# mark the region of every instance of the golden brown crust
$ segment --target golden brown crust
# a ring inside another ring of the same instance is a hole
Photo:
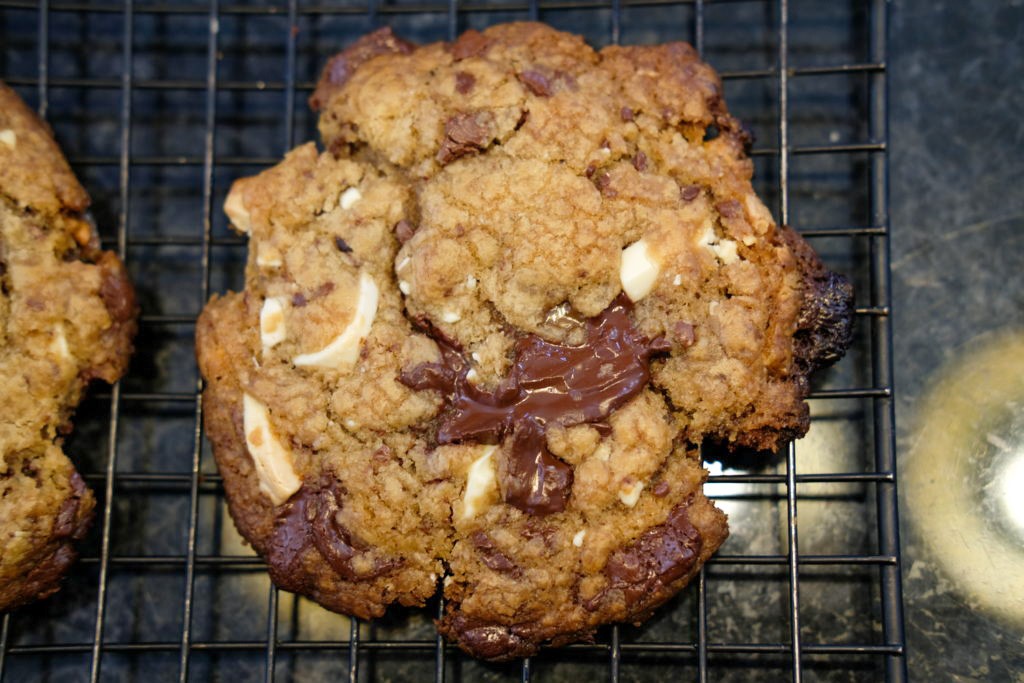
[[[0,82],[0,341],[0,388],[6,398],[0,412],[0,528],[0,611],[52,594],[75,556],[74,543],[86,534],[96,501],[61,449],[63,437],[70,428],[70,415],[91,378],[114,382],[126,371],[136,327],[137,308],[124,266],[114,253],[100,251],[98,238],[84,214],[89,199],[70,170],[46,126],[20,100],[12,90]]]

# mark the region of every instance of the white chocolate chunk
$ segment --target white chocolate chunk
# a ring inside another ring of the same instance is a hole
[[[17,136],[14,130],[10,129],[7,129],[0,131],[0,143],[2,143],[12,150],[16,149],[17,141]]]
[[[466,374],[466,380],[472,383],[476,383],[479,379],[479,375],[475,368],[471,368]]]
[[[282,297],[268,297],[262,305],[260,315],[260,326],[261,340],[265,352],[287,338],[287,329],[285,321],[285,313],[286,299]]]
[[[660,271],[660,265],[653,257],[645,240],[641,239],[631,245],[622,251],[620,267],[620,280],[624,291],[633,302],[638,301],[644,297],[652,290]]]
[[[644,483],[640,481],[624,483],[620,486],[618,496],[620,501],[628,507],[632,508],[637,502],[644,487]]]
[[[404,295],[408,296],[411,292],[411,287],[408,281],[400,280],[398,284],[400,290]]]
[[[301,481],[295,471],[293,457],[289,449],[285,447],[273,433],[267,409],[262,403],[246,393],[243,397],[243,423],[248,451],[253,459],[259,482],[259,488],[276,505],[284,504],[301,486]]]
[[[709,221],[704,224],[702,233],[698,238],[698,243],[706,248],[710,249],[712,245],[717,244],[718,238],[711,223]]]
[[[726,264],[730,264],[738,260],[737,246],[735,241],[726,239],[715,245],[712,245],[712,250],[721,261]]]
[[[475,289],[477,283],[477,279],[471,275],[467,277],[466,285],[468,289]]]
[[[672,282],[674,286],[680,286],[682,283],[682,275],[680,274],[676,274],[673,279]]]
[[[54,332],[54,337],[50,345],[51,350],[63,360],[70,360],[71,356],[63,325],[58,325]]]
[[[494,445],[484,446],[483,454],[474,461],[469,468],[463,502],[462,519],[469,519],[473,517],[486,507],[493,491],[497,490],[496,474],[493,459],[493,454],[498,448]]]
[[[237,191],[231,191],[226,198],[223,209],[231,223],[237,230],[247,234],[251,232],[251,216],[247,208],[244,204],[241,193]]]
[[[287,335],[285,320],[285,300],[281,297],[269,297],[264,301],[260,315],[260,329],[261,339],[265,353],[278,344],[286,339]]]
[[[735,241],[727,239],[719,239],[713,228],[710,224],[706,224],[702,233],[699,239],[700,244],[711,251],[720,260],[726,264],[730,264],[738,260],[737,245]]]
[[[356,311],[347,327],[325,347],[318,351],[297,356],[293,361],[296,366],[310,366],[343,369],[350,369],[358,358],[361,343],[369,333],[376,315],[378,303],[379,291],[371,276],[361,271]]]
[[[459,313],[452,311],[447,311],[441,314],[441,320],[446,323],[453,323],[457,322],[461,319],[461,315]]]
[[[260,243],[257,249],[256,264],[262,268],[273,269],[280,268],[283,264],[280,252],[274,245]]]
[[[347,210],[351,208],[356,203],[362,199],[362,194],[356,187],[349,187],[340,195],[339,203],[342,209]]]
[[[575,547],[582,547],[583,542],[586,535],[586,530],[580,530],[573,536],[572,542]]]

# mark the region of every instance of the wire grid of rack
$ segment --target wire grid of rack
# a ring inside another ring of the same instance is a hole
[[[138,352],[129,375],[110,391],[95,391],[80,409],[68,447],[100,500],[96,524],[63,591],[50,601],[3,616],[0,631],[0,680],[408,680],[578,680],[584,676],[617,680],[906,680],[894,449],[889,273],[886,2],[817,3],[794,0],[586,0],[462,2],[323,2],[257,0],[243,4],[130,0],[0,0],[0,74],[48,119],[94,200],[93,209],[107,248],[115,248],[130,266],[143,306]],[[766,463],[708,453],[714,470],[707,491],[731,514],[733,536],[689,588],[645,625],[603,628],[594,644],[581,644],[508,665],[485,665],[466,658],[435,636],[428,611],[398,610],[372,625],[347,619],[271,587],[259,560],[241,543],[225,513],[221,484],[202,436],[202,403],[191,344],[195,316],[210,294],[241,284],[245,242],[230,234],[218,209],[231,180],[271,164],[295,142],[314,138],[315,120],[302,103],[329,53],[384,22],[416,41],[450,39],[463,29],[514,19],[539,19],[585,35],[592,44],[689,40],[723,75],[730,107],[763,141],[753,147],[757,189],[778,218],[811,239],[830,266],[851,276],[858,291],[856,344],[842,364],[815,380],[810,436]]]

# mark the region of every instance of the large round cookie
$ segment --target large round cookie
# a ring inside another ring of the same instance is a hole
[[[46,127],[5,84],[0,83],[0,392],[4,396],[0,418],[0,611],[52,594],[75,555],[73,543],[84,535],[93,516],[94,497],[62,450],[63,436],[71,430],[71,412],[91,379],[115,382],[126,370],[135,329],[136,306],[123,264],[114,253],[101,251],[96,233],[83,214],[89,202]]]
[[[438,628],[467,651],[491,659],[529,655],[541,646],[588,638],[604,622],[643,619],[688,582],[727,536],[725,517],[703,496],[699,444],[708,439],[734,447],[773,448],[807,431],[807,374],[840,356],[849,340],[851,292],[792,231],[778,227],[752,190],[744,133],[724,108],[719,80],[686,44],[592,50],[579,38],[536,24],[509,24],[467,33],[454,43],[413,47],[384,28],[331,59],[312,98],[327,152],[304,144],[273,169],[235,183],[224,206],[233,225],[251,239],[244,292],[213,299],[200,318],[196,346],[206,385],[207,426],[237,525],[268,562],[274,581],[334,609],[364,617],[381,615],[390,603],[420,605],[442,585],[448,606]]]

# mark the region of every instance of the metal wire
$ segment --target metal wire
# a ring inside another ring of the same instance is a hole
[[[795,447],[788,448],[779,472],[729,473],[710,476],[709,483],[759,486],[754,492],[723,494],[722,500],[763,500],[785,510],[785,552],[774,554],[720,554],[710,560],[694,582],[694,637],[667,641],[634,640],[615,625],[598,642],[565,647],[565,656],[605,661],[609,680],[629,679],[625,666],[642,666],[645,657],[664,656],[684,666],[691,662],[701,683],[729,658],[767,656],[786,659],[792,680],[801,681],[811,658],[834,657],[850,663],[880,661],[887,680],[899,683],[907,678],[901,590],[892,380],[889,266],[887,83],[887,1],[868,0],[868,50],[863,60],[795,67],[790,62],[790,1],[776,0],[775,64],[765,67],[721,72],[725,81],[774,83],[778,95],[775,143],[753,149],[752,156],[777,163],[779,217],[790,222],[790,169],[795,157],[856,155],[868,160],[870,211],[863,224],[797,226],[805,238],[865,240],[868,253],[870,295],[856,311],[869,330],[870,358],[865,360],[867,385],[815,390],[810,398],[821,400],[858,400],[870,403],[874,452],[864,472],[799,473]],[[117,252],[126,260],[152,258],[148,249],[193,249],[199,266],[198,301],[205,301],[211,292],[213,251],[238,251],[245,240],[216,235],[215,222],[218,170],[273,165],[277,157],[224,152],[218,145],[218,95],[281,92],[284,104],[281,154],[296,142],[296,98],[312,90],[314,82],[299,79],[299,23],[334,16],[361,16],[369,26],[403,18],[436,15],[449,39],[459,34],[462,18],[489,12],[517,12],[530,19],[544,19],[547,12],[607,11],[607,36],[616,44],[628,30],[636,8],[684,6],[692,20],[678,30],[703,54],[715,29],[706,22],[708,6],[729,0],[534,0],[484,3],[465,0],[395,5],[371,0],[366,6],[305,3],[285,0],[275,5],[114,1],[100,2],[0,0],[0,10],[35,11],[35,75],[0,73],[11,86],[35,90],[40,114],[49,114],[53,88],[120,93],[118,154],[70,154],[75,168],[118,168]],[[331,640],[310,640],[279,624],[282,596],[270,586],[262,639],[230,639],[196,631],[197,574],[210,570],[259,575],[266,569],[257,557],[211,551],[200,543],[201,496],[224,497],[220,476],[203,472],[202,389],[196,376],[194,390],[167,390],[143,383],[92,394],[88,402],[109,407],[105,466],[84,476],[94,488],[102,488],[98,544],[86,550],[78,565],[97,569],[92,639],[75,642],[19,642],[19,613],[3,615],[0,625],[0,681],[12,680],[9,670],[21,658],[82,654],[91,682],[103,679],[104,657],[160,653],[177,656],[177,679],[194,680],[194,655],[261,655],[265,681],[289,679],[285,658],[302,653],[330,652],[347,659],[344,677],[353,682],[374,676],[373,658],[387,653],[433,653],[431,676],[440,683],[463,674],[462,657],[440,638],[384,639],[355,619]],[[801,628],[801,571],[809,567],[862,568],[876,573],[880,614],[863,616],[881,623],[880,643],[811,642]],[[718,571],[759,567],[785,571],[788,583],[788,642],[715,642],[709,605]],[[817,499],[799,488],[815,484],[859,484],[873,491],[877,514],[876,551],[829,554],[800,553],[797,506]],[[180,638],[155,640],[108,640],[111,574],[116,571],[178,571],[183,573]],[[789,93],[798,79],[855,74],[867,79],[866,141],[795,144],[791,140],[792,102]],[[143,169],[198,169],[203,232],[198,235],[132,234],[132,173]],[[136,554],[116,551],[111,532],[120,496],[168,493],[188,495],[188,525],[183,554]],[[119,78],[57,74],[50,55],[54,14],[121,15],[122,67]],[[133,154],[135,94],[201,92],[204,99],[202,154]],[[192,415],[191,466],[187,472],[118,468],[123,415],[132,410],[172,410]],[[206,16],[205,79],[134,73],[136,22],[145,17],[181,17]],[[220,78],[221,20],[237,17],[286,17],[282,69],[268,82]],[[191,328],[197,311],[181,313],[146,312],[141,319],[143,330]],[[514,676],[529,682],[557,653],[522,661]],[[444,600],[437,601],[435,617],[443,616]]]

